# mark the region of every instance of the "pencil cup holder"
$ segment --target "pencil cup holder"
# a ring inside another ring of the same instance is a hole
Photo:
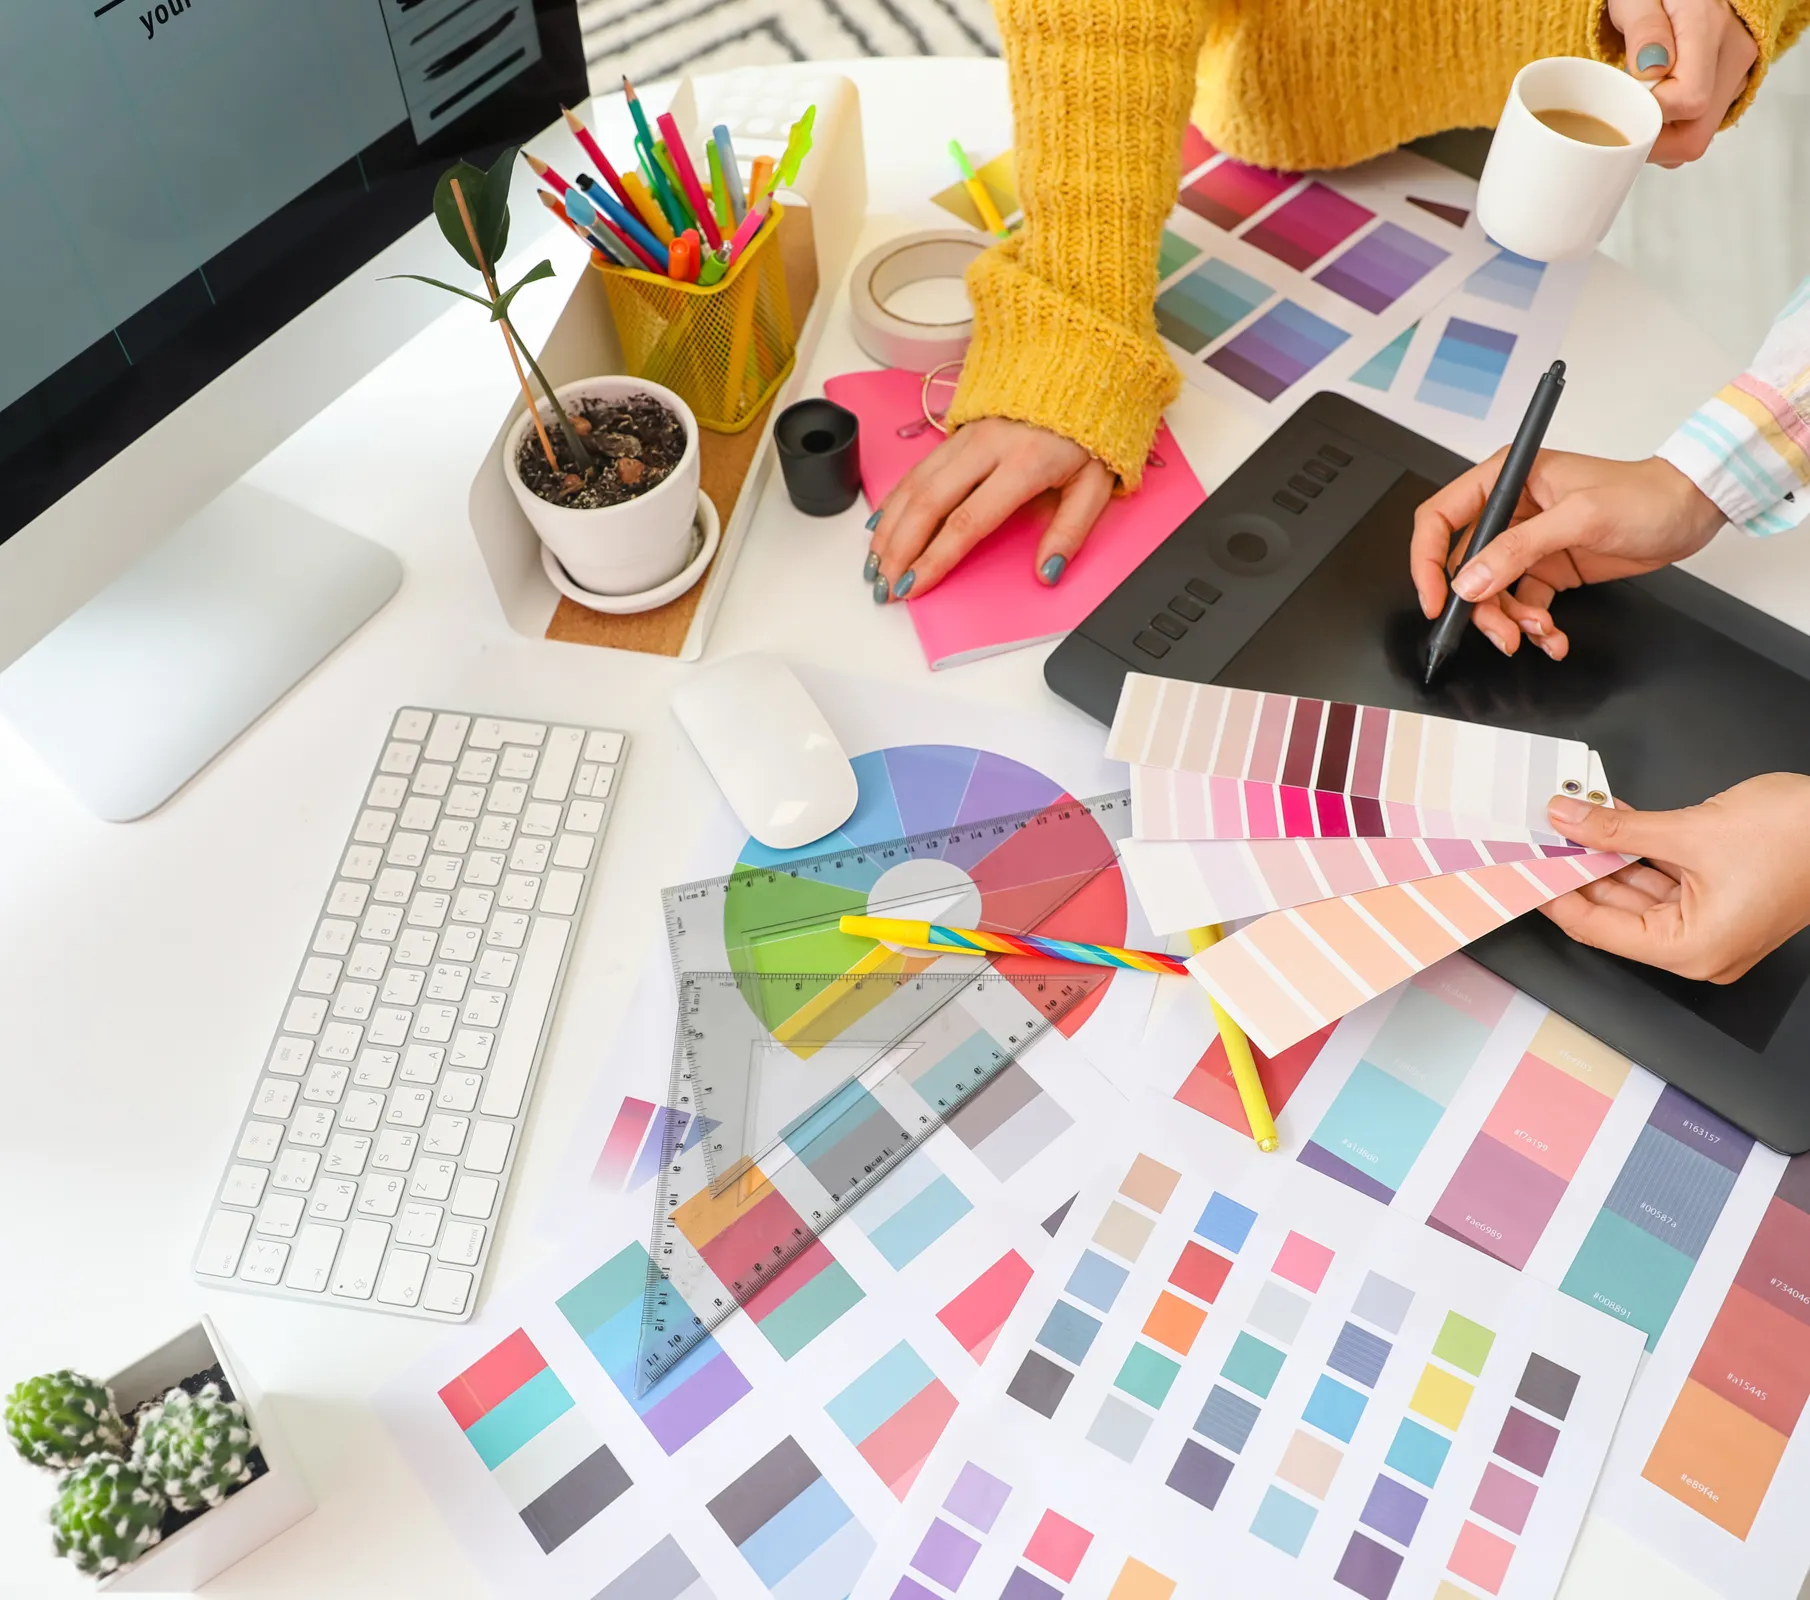
[[[796,338],[777,241],[785,213],[777,208],[721,281],[709,287],[675,281],[652,273],[593,262],[603,277],[627,372],[675,391],[690,407],[700,427],[722,434],[745,430],[789,373],[793,364]]]

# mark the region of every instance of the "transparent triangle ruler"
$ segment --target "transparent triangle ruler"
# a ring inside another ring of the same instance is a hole
[[[788,1271],[808,1259],[822,1234],[1069,1011],[1108,981],[1106,970],[1049,976],[926,970],[831,975],[715,972],[680,974],[678,1031],[668,1105],[682,1115],[667,1118],[655,1198],[638,1365],[638,1389],[644,1393],[672,1371],[727,1318],[743,1307],[758,1318],[785,1299]],[[768,1017],[783,1018],[786,1037],[776,1037]]]

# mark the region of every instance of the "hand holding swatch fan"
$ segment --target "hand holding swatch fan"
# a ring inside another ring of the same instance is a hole
[[[1154,928],[1161,933],[1250,916],[1257,919],[1188,962],[1189,968],[1264,1052],[1272,1056],[1504,923],[1627,864],[1623,855],[1584,852],[1551,832],[1544,816],[1550,796],[1566,793],[1606,804],[1610,797],[1599,758],[1582,743],[1411,713],[1132,675],[1127,676],[1106,753],[1132,764],[1133,836],[1122,848],[1123,864]]]

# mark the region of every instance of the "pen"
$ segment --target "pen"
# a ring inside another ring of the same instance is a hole
[[[958,140],[951,138],[947,148],[957,164],[964,185],[987,230],[1002,239],[1008,237],[1008,230],[990,194],[975,173],[967,156]]]
[[[1509,526],[1564,386],[1565,363],[1556,360],[1538,383],[1464,553],[1463,562],[1472,560],[1486,545]],[[1430,687],[1444,662],[1458,647],[1474,608],[1451,588],[1444,609],[1429,635],[1424,683]]]
[[[729,129],[725,124],[718,124],[713,131],[713,138],[723,171],[733,218],[733,225],[738,225],[745,215],[747,205]]]
[[[1254,1140],[1261,1151],[1272,1152],[1279,1148],[1279,1139],[1267,1098],[1247,1037],[1239,1026],[1209,994],[1215,1020],[1233,1078]],[[1191,948],[1197,953],[1210,947],[1223,937],[1223,929],[1215,925],[1188,931]]]
[[[593,197],[574,187],[563,197],[566,214],[574,224],[603,238],[618,240],[628,249],[639,264],[652,272],[663,272],[664,253],[652,235],[636,221],[632,229],[621,226],[620,221],[605,209],[615,201],[600,191]]]
[[[714,142],[708,142],[705,147],[710,185],[710,199],[721,235],[732,235],[736,222],[722,163],[720,150]]]
[[[675,120],[670,113],[664,113],[656,120],[665,140],[665,150],[687,201],[692,209],[704,239],[712,250],[722,247],[723,239],[705,197]]]

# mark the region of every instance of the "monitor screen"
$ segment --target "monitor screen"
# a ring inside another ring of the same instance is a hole
[[[438,175],[460,155],[486,166],[502,146],[528,139],[589,94],[574,0],[33,0],[7,0],[0,8],[0,205],[8,242],[0,272],[0,542],[425,216]]]

